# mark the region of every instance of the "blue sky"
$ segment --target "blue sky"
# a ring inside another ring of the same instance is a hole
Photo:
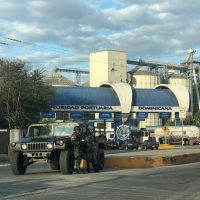
[[[200,49],[200,14],[199,10],[200,6],[200,1],[196,0],[167,0],[101,0],[28,0],[8,0],[0,0],[0,22],[1,26],[0,35],[0,58],[9,59],[21,59],[31,64],[33,68],[43,68],[48,74],[56,67],[70,67],[84,69],[88,69],[89,53],[97,50],[108,49],[126,51],[129,59],[142,58],[148,60],[155,60],[173,63],[178,63],[182,60],[187,58],[187,52],[189,48],[193,48],[197,50],[196,57],[198,60]],[[14,41],[9,39],[16,39],[20,41]]]

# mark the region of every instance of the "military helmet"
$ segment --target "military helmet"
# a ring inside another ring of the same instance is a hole
[[[78,126],[75,126],[74,129],[74,131],[80,131],[82,129]]]
[[[88,128],[91,133],[93,133],[95,129],[94,126],[89,125]]]

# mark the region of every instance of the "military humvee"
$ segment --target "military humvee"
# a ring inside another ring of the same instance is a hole
[[[72,174],[74,170],[74,161],[73,146],[71,142],[70,138],[73,132],[74,127],[80,125],[75,122],[65,122],[63,123],[36,124],[34,124],[29,126],[26,137],[21,138],[18,142],[14,142],[10,144],[11,155],[10,156],[11,168],[14,174],[19,175],[24,174],[28,166],[40,160],[47,160],[50,164],[51,170],[60,170],[62,174]],[[103,139],[102,141],[103,136],[101,134],[96,137],[97,159],[97,166],[100,170],[104,168],[104,154],[105,144]]]

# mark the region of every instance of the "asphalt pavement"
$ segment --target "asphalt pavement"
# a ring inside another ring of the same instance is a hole
[[[183,146],[183,149],[182,146],[177,146],[173,149],[168,149],[150,150],[115,150],[107,150],[106,153],[106,157],[115,156],[120,156],[124,155],[131,156],[136,156],[140,157],[145,156],[167,156],[182,155],[187,154],[200,153],[200,145],[196,145],[192,146]]]
[[[200,183],[200,163],[194,163],[182,165],[158,168],[140,169],[126,169],[122,170],[116,169],[106,169],[97,173],[64,175],[57,171],[53,171],[50,169],[48,164],[42,163],[34,164],[29,167],[25,175],[17,176],[13,175],[9,167],[0,167],[0,200],[34,200],[38,199],[49,200],[61,199],[75,200],[130,200],[136,199],[139,200],[200,200],[200,195],[199,187]]]

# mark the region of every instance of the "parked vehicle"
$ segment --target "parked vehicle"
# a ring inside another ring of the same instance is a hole
[[[119,143],[121,144],[119,145],[120,147],[118,148],[123,149],[129,150],[128,149],[132,150],[136,149],[137,151],[139,147],[139,143],[135,140],[136,139],[130,138],[127,140]]]
[[[120,145],[120,149],[125,149],[129,150],[128,149],[132,150],[136,149],[134,150],[138,150],[139,146],[140,145],[136,142],[130,142],[128,141]]]
[[[199,127],[195,126],[185,125],[183,127],[181,126],[168,126],[166,131],[164,131],[164,127],[158,127],[154,129],[154,136],[158,142],[159,140],[160,142],[161,145],[166,139],[169,140],[169,144],[182,144],[182,136],[185,145],[195,145],[200,144],[200,131]],[[167,132],[167,135],[166,133]]]
[[[114,150],[119,149],[119,145],[116,141],[112,140],[108,140],[106,146],[107,149],[110,150]]]
[[[140,146],[142,150],[153,149],[151,150],[156,149],[158,150],[159,146],[159,143],[154,140],[145,140]]]

